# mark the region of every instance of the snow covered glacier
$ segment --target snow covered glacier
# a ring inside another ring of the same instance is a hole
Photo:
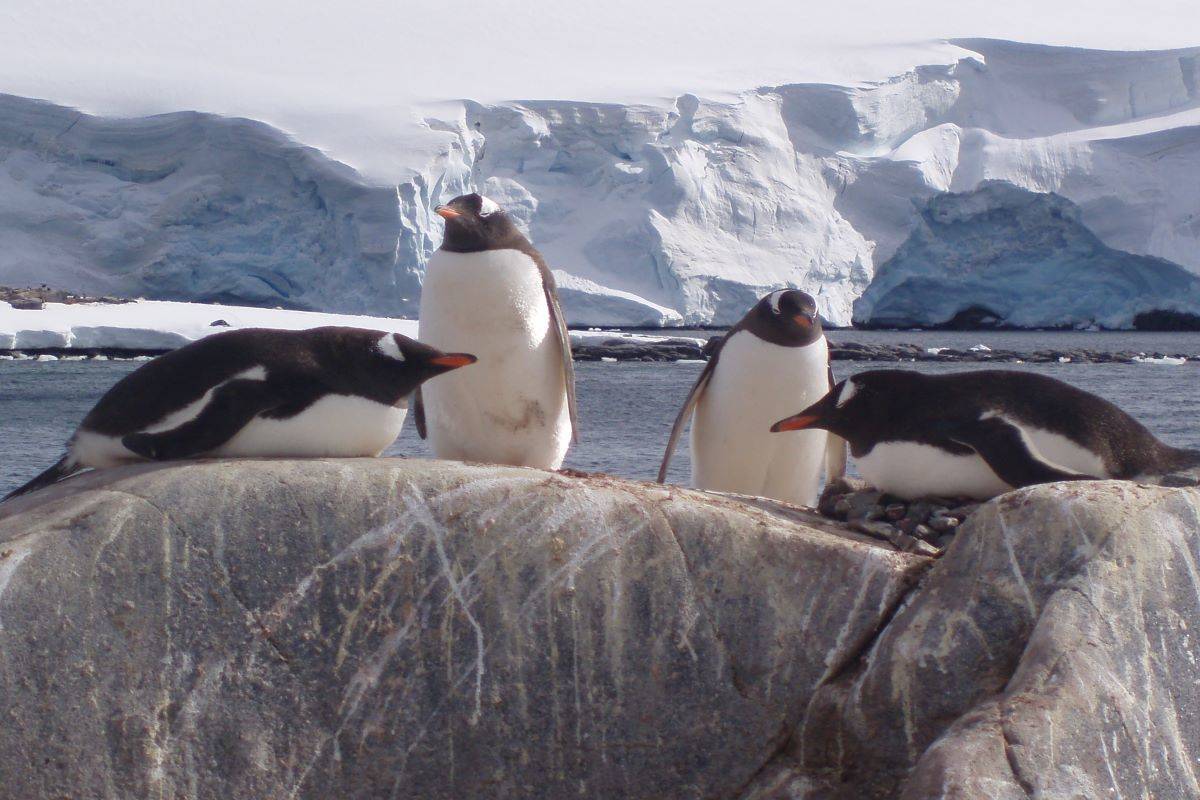
[[[952,319],[979,299],[961,291],[965,281],[1011,294],[1011,325],[1132,324],[1138,311],[1167,310],[1200,314],[1190,276],[1200,265],[1200,49],[1120,52],[1037,46],[990,40],[962,40],[946,45],[946,58],[873,83],[773,85],[709,96],[686,94],[657,102],[601,103],[575,100],[441,103],[420,120],[400,178],[355,170],[261,122],[188,112],[130,119],[105,118],[19,97],[0,96],[0,283],[46,282],[86,291],[372,314],[415,314],[424,264],[441,237],[433,205],[465,190],[483,190],[515,214],[556,269],[572,324],[721,324],[736,320],[756,296],[785,284],[812,292],[830,323],[924,324]],[[1084,292],[1065,312],[1022,299],[1046,291],[1036,280],[1000,280],[982,260],[934,243],[928,215],[959,209],[958,233],[974,252],[1000,252],[1015,229],[966,212],[960,197],[980,189],[992,208],[1066,214],[1070,225],[1042,229],[1034,276],[1054,274],[1053,264],[1070,262],[1072,276],[1153,263],[1136,278],[1097,284],[1140,293],[1151,304],[1115,306],[1101,291]],[[908,277],[924,280],[923,303],[935,311],[916,319]],[[916,265],[914,260],[953,252],[955,257]]]

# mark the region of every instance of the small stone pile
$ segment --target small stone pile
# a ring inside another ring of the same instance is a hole
[[[980,504],[970,499],[931,498],[913,501],[902,500],[873,488],[859,479],[845,477],[829,482],[818,501],[818,511],[824,516],[846,522],[851,529],[871,537],[889,542],[902,551],[936,556],[950,543],[962,523]]]

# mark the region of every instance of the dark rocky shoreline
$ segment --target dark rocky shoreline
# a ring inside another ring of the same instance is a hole
[[[0,302],[7,302],[16,310],[41,310],[46,303],[80,304],[87,303],[122,304],[132,302],[132,300],[110,296],[95,296],[84,293],[75,293],[53,288],[43,284],[35,287],[16,287],[0,286]]]
[[[1200,354],[1182,354],[1150,352],[1108,352],[1078,348],[1024,352],[995,349],[960,350],[951,348],[927,348],[913,343],[881,344],[864,344],[852,342],[830,342],[830,353],[832,361],[988,363],[1136,363],[1140,360],[1157,360],[1168,358],[1200,361]],[[703,347],[695,339],[669,338],[658,341],[616,337],[599,341],[579,344],[573,348],[575,361],[598,361],[606,358],[621,361],[653,361],[706,360],[715,336]]]
[[[928,348],[909,343],[885,344],[864,344],[852,342],[831,343],[830,352],[832,361],[979,363],[1118,363],[1129,364],[1152,360],[1173,359],[1200,362],[1200,354],[1121,351],[1109,352],[1077,348],[1024,352],[996,349],[961,350],[950,348]],[[615,337],[577,343],[572,347],[575,361],[605,361],[669,362],[707,359],[713,338],[704,346],[697,339],[683,338]],[[15,350],[0,350],[0,357],[8,356],[17,359],[32,359],[40,356],[127,359],[159,355],[168,351],[160,349],[87,348],[30,348]]]
[[[1003,363],[1136,363],[1140,360],[1160,360],[1166,358],[1184,359],[1188,361],[1200,361],[1200,354],[1184,354],[1132,351],[1110,352],[1076,348],[1060,350],[1042,350],[1027,352],[997,349],[983,349],[961,350],[950,348],[928,348],[909,343],[888,345],[845,342],[830,344],[831,359],[837,361],[897,361]]]

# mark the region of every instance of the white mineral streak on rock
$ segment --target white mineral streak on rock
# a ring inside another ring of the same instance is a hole
[[[3,607],[4,593],[21,563],[26,560],[33,551],[33,547],[40,535],[29,539],[11,543],[0,543],[0,555],[4,555],[0,562],[0,611]],[[0,613],[0,631],[4,630],[3,617]]]
[[[1008,556],[1010,566],[1027,607],[1031,618],[1036,619],[1038,615],[1037,605],[1026,581],[1014,550],[1008,525],[1003,511],[999,511],[996,515],[996,520],[1004,547]]]
[[[417,515],[420,522],[424,523],[424,532],[431,536],[434,542],[443,577],[464,614],[474,631],[476,648],[474,671],[475,681],[474,710],[470,720],[473,725],[479,722],[482,711],[483,678],[485,671],[485,638],[483,629],[471,610],[472,599],[467,596],[468,587],[455,575],[456,565],[452,563],[446,551],[442,524],[440,520],[435,520],[424,505],[421,498],[417,496],[408,506],[410,513]]]

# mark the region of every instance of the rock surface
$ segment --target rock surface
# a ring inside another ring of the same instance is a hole
[[[169,468],[130,468],[91,475],[4,506],[0,530],[0,759],[5,797],[445,797],[734,797],[774,755],[818,685],[853,661],[929,562],[848,533],[834,534],[726,498],[602,478],[575,479],[539,471],[423,461],[210,462]]]
[[[1114,481],[1047,485],[1007,494],[973,512],[946,552],[859,663],[821,685],[775,767],[768,769],[746,798],[1005,798],[1198,797],[1197,760],[1200,756],[1200,669],[1190,628],[1200,611],[1200,496],[1193,491],[1143,487]]]
[[[609,479],[441,462],[382,460],[209,462],[115,470],[82,477],[0,507],[0,797],[594,797],[759,798],[1191,797],[1200,794],[1200,673],[1189,626],[1200,612],[1200,496],[1194,491],[1097,482],[1042,486],[1008,494],[972,512],[939,560],[906,554],[795,507]]]

